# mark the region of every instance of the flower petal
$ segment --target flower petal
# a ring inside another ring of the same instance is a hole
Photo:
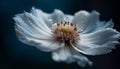
[[[99,17],[99,13],[97,11],[93,11],[90,13],[86,11],[80,11],[76,13],[74,19],[73,18],[73,23],[77,23],[80,30],[83,30],[81,32],[82,34],[89,33],[94,30],[94,29],[96,26],[96,22],[98,21]]]
[[[51,24],[55,24],[59,22],[64,22],[64,21],[68,22],[72,22],[73,16],[71,15],[65,14],[60,10],[59,9],[55,9],[53,13],[52,14],[51,13],[49,17],[49,21]]]
[[[73,58],[76,59],[76,60],[79,66],[80,65],[81,67],[85,67],[87,65],[92,66],[94,64],[89,60],[88,59],[88,58],[80,54],[78,55],[73,55]]]
[[[64,21],[68,22],[72,22],[73,19],[73,15],[71,15],[65,14],[64,19]]]
[[[57,49],[59,47],[61,46],[59,46],[56,44],[55,44],[52,42],[50,41],[54,41],[55,42],[53,37],[52,34],[52,33],[45,23],[41,20],[41,21],[36,17],[34,16],[30,13],[24,12],[26,13],[16,15],[16,17],[14,17],[15,23],[16,21],[15,25],[15,29],[18,37],[21,42],[22,40],[22,42],[36,47],[40,47],[40,48],[45,50],[45,51],[49,50],[51,51]],[[51,46],[52,43],[52,48]]]
[[[106,21],[99,21],[95,24],[97,24],[96,27],[95,31],[101,30],[107,28],[113,28],[114,26],[113,21],[112,23],[112,19],[110,20],[106,23]]]
[[[120,36],[120,33],[110,28],[107,29],[101,30],[100,30],[96,32],[88,34],[81,35],[81,40],[77,42],[77,43],[72,45],[73,44],[71,44],[74,49],[78,51],[79,52],[89,55],[98,55],[105,54],[111,52],[111,49],[115,49],[115,45],[119,43],[118,41],[117,41]]]
[[[63,21],[65,16],[63,12],[61,10],[55,9],[53,13],[49,16],[49,20],[51,23],[52,24],[57,23]]]
[[[71,46],[77,51],[87,55],[98,55],[105,54],[111,52],[111,49],[115,49],[113,47],[109,46],[104,46],[96,45],[92,45],[93,47],[88,46],[90,45],[85,45],[81,46],[83,45],[76,46],[78,45],[74,46],[76,45]]]
[[[92,11],[88,19],[87,24],[85,30],[84,28],[82,33],[85,33],[83,34],[88,33],[89,33],[95,30],[96,24],[99,19],[99,13],[96,11]]]
[[[79,65],[83,67],[86,65],[92,66],[92,62],[86,57],[80,54],[79,52],[72,48],[71,50],[72,52],[72,56],[68,58],[70,59],[74,62],[75,61],[77,61],[78,65]],[[69,60],[68,59],[68,61],[69,61]]]
[[[58,62],[62,61],[65,62],[69,63],[77,61],[80,66],[84,67],[86,65],[92,65],[92,62],[87,59],[87,58],[80,54],[76,51],[73,49],[69,47],[66,47],[65,45],[65,47],[57,50],[52,53],[52,56],[53,60],[54,60]]]
[[[53,25],[52,24],[49,20],[49,18],[50,14],[46,13],[39,9],[37,9],[33,7],[31,11],[31,14],[37,18],[41,21],[42,20],[44,24],[46,24],[49,28]]]
[[[75,14],[75,15],[73,19],[72,23],[76,23],[77,24],[79,29],[84,29],[86,25],[88,18],[90,14],[89,12],[82,10],[76,13]]]
[[[42,40],[38,42],[40,44],[35,46],[37,47],[37,48],[43,51],[50,52],[48,51],[53,51],[63,47],[65,46],[63,44],[58,42],[59,41],[51,40]]]
[[[71,15],[65,15],[61,10],[57,9],[55,9],[53,13],[50,14],[46,13],[39,9],[35,9],[34,6],[31,11],[32,14],[39,19],[41,19],[46,23],[49,28],[50,26],[51,28],[52,24],[57,23],[63,21],[70,21],[71,22],[73,18],[73,16]]]
[[[120,35],[120,33],[117,31],[111,28],[107,28],[105,29],[104,29],[94,32],[90,34],[87,34],[81,35],[81,39],[87,42],[88,40],[88,42],[93,44],[102,45],[106,43],[106,42],[113,41],[117,41],[119,39]]]
[[[53,59],[54,60],[58,62],[63,61],[67,61],[68,57],[71,56],[71,52],[70,52],[69,48],[65,47],[62,48],[57,50],[52,53],[52,57]]]
[[[114,26],[112,19],[110,20],[106,23],[105,28],[113,28]]]
[[[71,48],[72,54],[72,55],[73,56],[69,57],[69,60],[71,57],[72,62],[73,61],[77,61],[78,65],[82,66],[83,67],[86,65],[92,66],[93,63],[86,57],[82,55],[78,52],[79,51],[75,49],[77,48],[73,47],[73,45],[74,44],[70,43],[73,48]]]

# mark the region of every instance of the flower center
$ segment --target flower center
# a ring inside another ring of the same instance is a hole
[[[64,41],[67,42],[65,41],[77,42],[75,41],[80,40],[80,33],[77,28],[77,25],[69,22],[64,21],[66,22],[59,22],[53,26],[52,25],[52,30],[55,38],[59,41]]]

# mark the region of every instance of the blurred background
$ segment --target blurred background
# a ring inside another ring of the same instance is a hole
[[[120,14],[119,7],[119,0],[0,0],[0,69],[64,69],[65,64],[62,62],[58,63],[53,61],[51,57],[51,53],[49,53],[43,52],[35,48],[36,47],[29,46],[20,42],[17,38],[15,34],[13,17],[14,17],[15,14],[22,13],[25,11],[29,12],[33,6],[36,8],[42,9],[45,12],[51,13],[55,9],[59,9],[63,11],[65,13],[74,15],[73,14],[76,12],[80,10],[85,10],[89,11],[96,10],[101,13],[100,20],[105,20],[107,21],[111,19],[112,18],[115,25],[114,29],[115,27],[119,32],[120,30],[120,19],[119,12]],[[114,50],[109,54],[97,56],[86,56],[95,64],[91,67],[87,66],[84,68],[82,68],[75,63],[73,63],[69,65],[69,69],[120,69],[120,49],[119,44],[115,50]]]

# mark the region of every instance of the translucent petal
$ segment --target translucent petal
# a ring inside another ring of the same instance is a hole
[[[76,13],[75,13],[72,23],[76,23],[77,24],[79,29],[85,29],[85,27],[87,23],[88,18],[90,14],[89,12],[82,10],[80,11]]]
[[[79,66],[80,64],[81,67],[85,67],[87,65],[92,66],[94,64],[89,60],[88,59],[88,58],[80,54],[79,55],[75,55],[73,56],[76,60]]]
[[[31,14],[36,17],[40,20],[42,20],[49,28],[53,25],[52,24],[49,20],[49,18],[50,14],[46,13],[39,9],[37,9],[33,7],[31,11]]]
[[[83,45],[83,46],[82,45],[77,46],[77,45],[74,45],[72,46],[77,51],[87,55],[101,55],[101,54],[105,54],[111,52],[111,49],[114,49],[114,47],[111,47],[111,46],[104,46],[102,45],[101,47],[100,45],[92,45],[93,47],[91,47],[89,45]],[[91,44],[90,44],[91,45]]]
[[[67,21],[71,22],[73,18],[73,16],[72,15],[64,14],[61,10],[57,9],[55,9],[53,13],[49,15],[49,21],[51,24],[55,24],[55,23]]]
[[[91,32],[95,29],[96,25],[97,20],[98,22],[99,17],[99,13],[95,11],[93,11],[90,13],[86,11],[80,11],[76,13],[74,18],[73,19],[73,23],[77,23],[79,30],[83,30],[81,32],[81,34],[89,33]]]
[[[58,62],[62,61],[65,62],[69,63],[77,61],[80,66],[84,67],[86,65],[92,65],[92,62],[87,59],[87,58],[80,54],[72,48],[68,47],[63,47],[65,48],[62,48],[53,52],[52,55],[53,60],[57,61]]]
[[[105,28],[113,28],[114,26],[112,19],[110,20],[106,23]]]
[[[26,13],[16,15],[14,18],[14,19],[16,23],[15,24],[15,29],[18,37],[20,41],[24,42],[25,43],[33,46],[38,47],[47,51],[48,50],[52,51],[53,50],[58,49],[56,48],[61,47],[56,44],[50,41],[54,41],[55,42],[53,37],[52,34],[52,33],[45,23],[41,20],[40,20],[36,17],[29,13],[25,12]]]
[[[65,16],[63,12],[61,10],[55,9],[53,13],[49,16],[49,20],[52,24],[60,22],[64,20],[64,16]]]
[[[93,63],[89,60],[88,59],[88,58],[82,55],[77,51],[75,50],[77,49],[71,48],[72,54],[72,56],[68,58],[72,58],[71,59],[73,62],[76,61],[77,61],[78,65],[82,66],[83,67],[87,65],[91,66],[92,64]],[[72,46],[73,46],[73,45],[72,44]],[[68,59],[68,61],[69,61],[69,60]],[[75,61],[73,61],[73,60],[74,60]]]
[[[67,21],[72,22],[73,18],[73,16],[71,15],[65,14],[64,21],[69,22]]]
[[[64,47],[62,48],[57,50],[52,53],[52,57],[53,59],[54,60],[58,62],[63,61],[67,61],[68,57],[72,56],[71,55],[71,53],[69,49],[70,48]]]
[[[105,21],[99,21],[95,24],[97,24],[96,27],[95,31],[101,30],[107,28],[113,28],[114,26],[113,21],[112,23],[112,19],[107,22]]]
[[[92,66],[93,63],[86,57],[82,55],[78,52],[78,49],[77,52],[75,48],[74,48],[71,49],[72,53],[72,56],[70,58],[75,61],[77,61],[78,65],[81,65],[79,66],[83,67],[87,65]],[[71,44],[72,46],[73,47],[73,44]]]
[[[92,33],[88,34],[81,35],[81,39],[92,44],[102,45],[106,43],[106,42],[113,41],[117,41],[119,39],[120,35],[120,33],[117,31],[111,28],[105,28],[107,29],[103,29]]]
[[[89,34],[87,34],[81,35],[81,40],[76,43],[72,45],[73,48],[79,52],[89,55],[98,55],[105,54],[111,52],[111,49],[115,49],[115,45],[119,43],[118,41],[117,41],[120,36],[120,33],[115,30],[114,30],[110,28],[104,30],[100,30],[96,32]]]
[[[99,19],[99,13],[96,11],[92,11],[89,17],[87,22],[85,30],[84,28],[82,33],[90,33],[90,32],[94,31],[95,27],[96,27],[96,23]]]
[[[53,40],[42,40],[37,43],[41,43],[39,47],[39,45],[36,45],[37,48],[43,51],[47,51],[47,52],[56,50],[65,46],[61,43],[57,41]]]

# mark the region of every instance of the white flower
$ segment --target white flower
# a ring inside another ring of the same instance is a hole
[[[64,14],[63,12],[57,9],[52,13],[50,14],[44,12],[38,9],[32,8],[31,12],[30,13],[26,12],[19,14],[14,17],[15,22],[15,29],[18,37],[21,42],[22,40],[22,42],[36,47],[43,51],[50,52],[52,52],[52,59],[58,62],[62,61],[67,63],[76,62],[83,67],[87,64],[92,66],[92,62],[90,61],[84,56],[81,54],[90,55],[98,55],[105,54],[111,52],[112,49],[115,49],[115,45],[119,43],[118,40],[120,36],[120,33],[114,29],[113,28],[114,24],[113,24],[112,20],[108,21],[109,22],[101,21],[99,19],[99,15],[100,15],[97,11],[93,11],[90,13],[86,11],[82,10],[78,12],[73,15]]]

